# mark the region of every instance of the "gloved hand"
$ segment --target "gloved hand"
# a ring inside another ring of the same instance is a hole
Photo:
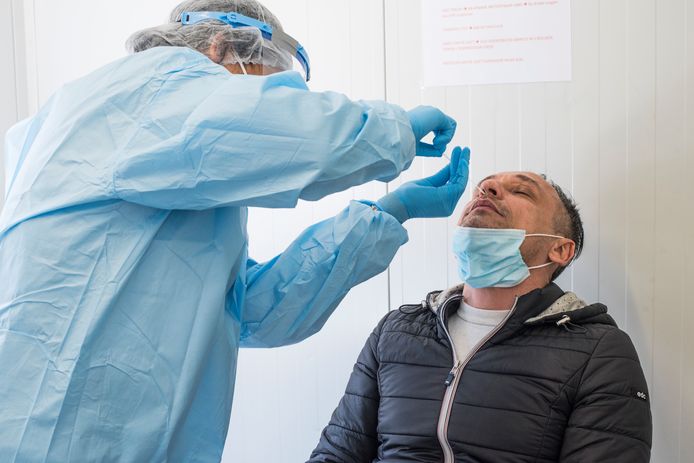
[[[435,107],[427,106],[419,106],[407,112],[416,141],[417,139],[416,152],[416,156],[439,157],[444,153],[447,146],[454,136],[457,124],[455,120],[451,118]],[[434,132],[435,137],[432,144],[422,142],[421,139],[431,132]]]
[[[447,217],[452,214],[468,182],[470,152],[469,148],[462,149],[457,146],[453,151],[450,164],[433,176],[415,181],[405,183],[376,202],[377,207],[393,216],[401,223],[411,218],[438,217]]]

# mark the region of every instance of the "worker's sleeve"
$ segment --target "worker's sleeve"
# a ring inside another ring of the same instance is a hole
[[[603,462],[646,463],[650,461],[652,426],[647,384],[635,350],[628,336],[618,329],[612,329],[603,336],[585,367],[577,393],[575,405],[568,422],[562,447],[560,461],[564,463]]]
[[[241,311],[241,347],[272,347],[296,343],[319,331],[337,306],[351,288],[385,270],[401,245],[407,241],[407,232],[395,218],[359,202],[351,202],[349,206],[335,217],[313,225],[303,232],[283,253],[266,263],[260,264],[250,262],[247,275],[247,288]]]
[[[207,78],[214,90],[206,89],[204,78],[177,79],[167,82],[148,105],[137,132],[120,150],[113,170],[112,193],[117,198],[139,204],[164,209],[203,209],[221,206],[293,207],[299,199],[312,200],[373,180],[390,181],[409,166],[415,156],[415,141],[407,115],[401,108],[382,102],[355,102],[338,93],[309,91],[297,72],[285,72],[265,77],[236,76]],[[178,105],[189,109],[178,111]]]
[[[327,425],[322,432],[318,445],[313,451],[307,463],[370,463],[377,459],[378,441],[377,429],[380,398],[378,382],[379,361],[378,348],[381,330],[388,316],[386,315],[371,334],[361,352],[355,364],[344,394]]]

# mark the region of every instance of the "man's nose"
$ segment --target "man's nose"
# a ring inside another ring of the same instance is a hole
[[[480,188],[486,196],[499,197],[500,189],[498,183],[493,179],[488,179],[480,184]]]

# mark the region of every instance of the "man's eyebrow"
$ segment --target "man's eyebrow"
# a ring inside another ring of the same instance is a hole
[[[528,182],[533,184],[537,189],[541,191],[541,187],[539,183],[534,179],[531,177],[527,176],[523,174],[515,174],[515,177],[525,182]]]
[[[539,190],[541,190],[541,187],[539,183],[534,179],[533,178],[523,174],[515,174],[514,176],[518,179],[522,181],[528,182],[532,184]],[[479,182],[478,181],[478,186],[480,185],[487,180],[496,177],[496,174],[493,174],[486,177]]]
[[[479,181],[477,185],[479,186],[480,185],[487,180],[492,178],[496,177],[496,174],[493,174],[486,177],[480,181]]]

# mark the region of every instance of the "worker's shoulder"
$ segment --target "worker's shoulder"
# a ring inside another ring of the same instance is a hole
[[[117,69],[141,69],[144,74],[152,74],[171,75],[177,72],[189,70],[199,73],[213,75],[218,75],[224,77],[228,76],[228,72],[223,67],[216,64],[203,54],[190,48],[184,47],[176,47],[165,46],[161,47],[155,47],[148,50],[130,55],[114,63]]]
[[[171,81],[177,89],[187,89],[185,82],[194,82],[196,87],[217,87],[211,81],[222,83],[229,74],[224,68],[214,63],[202,54],[194,50],[180,47],[156,47],[151,49],[124,57],[104,65],[81,77],[62,86],[57,93],[73,101],[88,100],[96,102],[128,96],[124,101],[135,101],[140,105],[143,101],[138,96],[147,98],[147,94],[156,95],[161,93],[162,85]],[[176,97],[181,100],[181,94]]]

